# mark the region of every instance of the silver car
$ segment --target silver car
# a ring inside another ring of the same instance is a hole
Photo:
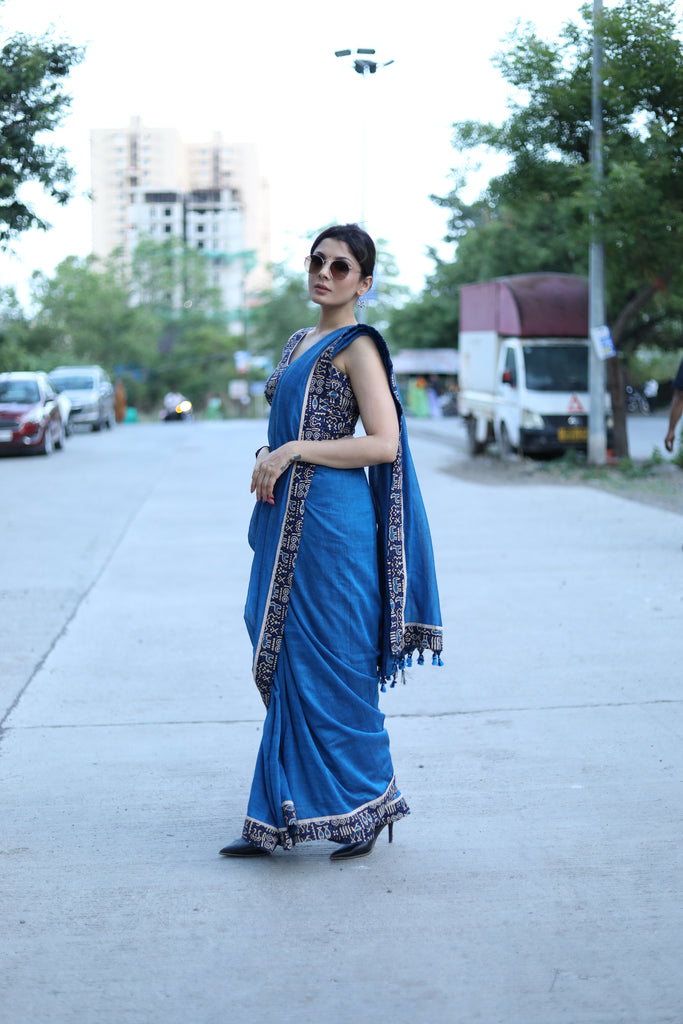
[[[98,431],[103,427],[112,428],[115,422],[114,403],[114,390],[108,376],[100,366],[59,366],[49,374],[50,381],[56,392],[67,396],[71,404],[69,423],[70,427],[80,425],[87,426],[94,431]]]

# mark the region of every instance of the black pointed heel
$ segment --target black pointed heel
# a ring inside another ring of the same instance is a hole
[[[374,835],[371,840],[363,842],[343,845],[341,848],[330,855],[330,860],[337,861],[353,859],[369,855],[373,849],[377,839],[387,823],[383,823],[375,827]],[[388,840],[390,844],[393,840],[393,822],[388,822]]]
[[[239,839],[220,850],[220,855],[228,857],[261,857],[270,855],[270,851],[258,846],[256,846],[242,839]]]

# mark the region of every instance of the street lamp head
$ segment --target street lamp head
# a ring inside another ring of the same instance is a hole
[[[350,49],[345,49],[334,51],[336,57],[345,57],[350,56],[354,53],[361,56],[357,57],[352,63],[354,69],[359,75],[371,74],[375,74],[379,67],[385,67],[393,63],[393,59],[380,64],[377,61],[368,59],[368,56],[375,55],[376,51],[374,48],[357,48],[354,52]]]
[[[377,69],[377,62],[366,60],[360,60],[358,59],[354,61],[354,68],[357,73],[363,75],[367,72],[374,74]]]

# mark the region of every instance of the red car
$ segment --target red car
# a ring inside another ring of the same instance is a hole
[[[67,428],[63,422],[57,395],[44,372],[9,372],[0,374],[0,452],[34,452],[48,455],[56,448],[63,449]]]

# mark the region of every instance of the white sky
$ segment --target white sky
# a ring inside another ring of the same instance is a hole
[[[452,122],[468,118],[499,121],[505,115],[506,87],[489,61],[516,20],[532,21],[543,35],[554,37],[564,21],[578,19],[580,0],[485,0],[455,5],[447,0],[424,0],[408,4],[396,0],[244,1],[214,5],[163,5],[137,0],[101,4],[88,0],[8,0],[0,10],[0,32],[41,33],[52,25],[58,34],[87,47],[86,62],[71,75],[72,112],[54,140],[67,148],[78,171],[78,189],[84,194],[89,187],[89,129],[126,125],[133,114],[152,126],[175,125],[186,141],[202,141],[218,129],[228,141],[256,142],[271,189],[272,258],[300,264],[311,232],[330,221],[360,220],[363,165],[366,224],[373,236],[385,238],[398,263],[402,281],[418,292],[433,265],[426,257],[427,246],[440,246],[447,218],[428,198],[430,193],[446,194],[456,155],[450,144]],[[0,281],[20,287],[36,268],[50,273],[61,259],[90,252],[90,215],[88,199],[80,198],[62,210],[42,201],[39,209],[55,226],[49,233],[32,232],[18,243],[16,256],[0,255]],[[395,62],[364,78],[353,71],[350,58],[334,58],[337,48],[375,47],[377,60]],[[363,125],[366,129],[365,162],[362,158]]]

